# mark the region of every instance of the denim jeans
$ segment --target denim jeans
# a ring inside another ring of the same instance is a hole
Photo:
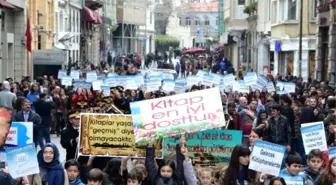
[[[38,142],[41,148],[43,148],[44,144],[44,138],[46,143],[50,143],[51,142],[50,133],[50,127],[48,126],[41,126],[39,129]]]

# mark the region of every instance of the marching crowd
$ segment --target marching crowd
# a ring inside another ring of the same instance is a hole
[[[275,83],[281,81],[296,83],[295,93],[284,94],[280,95],[275,92],[267,92],[266,88],[248,93],[228,92],[220,94],[227,124],[223,129],[239,130],[243,132],[242,144],[234,147],[230,159],[226,168],[219,172],[214,172],[210,166],[206,167],[193,166],[192,160],[188,156],[188,149],[185,139],[182,135],[180,141],[176,148],[176,160],[155,159],[153,141],[150,141],[147,147],[145,160],[129,157],[121,158],[99,157],[77,157],[77,145],[79,141],[79,129],[80,125],[79,112],[95,112],[115,114],[131,114],[130,103],[133,102],[174,95],[176,92],[146,92],[141,89],[129,90],[119,86],[111,88],[110,96],[105,96],[100,92],[92,89],[80,88],[75,89],[62,86],[59,80],[52,76],[46,75],[34,81],[25,76],[19,83],[8,77],[2,84],[2,90],[0,94],[0,106],[12,108],[12,121],[25,122],[32,122],[34,127],[33,141],[39,149],[37,157],[41,173],[14,179],[10,176],[10,169],[3,167],[0,172],[0,185],[12,184],[57,185],[80,185],[84,184],[93,185],[189,185],[240,185],[253,184],[276,185],[286,185],[286,181],[282,178],[283,174],[302,177],[302,185],[336,185],[336,157],[329,158],[328,151],[312,150],[306,156],[300,129],[302,123],[323,122],[325,130],[328,146],[336,146],[336,99],[335,92],[328,83],[309,80],[304,83],[302,78],[289,75],[272,77],[268,75],[268,80]],[[280,175],[274,176],[257,172],[248,168],[252,151],[256,140],[263,140],[286,147],[286,154]],[[56,145],[51,142],[50,134],[57,134],[60,138],[60,143],[66,151],[66,161],[64,165],[60,158],[60,152]],[[186,93],[211,88],[200,85],[193,85]],[[218,66],[217,73],[228,72],[220,60],[212,66]]]

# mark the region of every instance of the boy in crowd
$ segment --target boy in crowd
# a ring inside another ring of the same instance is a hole
[[[67,161],[64,166],[67,172],[67,173],[69,180],[69,185],[84,185],[80,179],[79,177],[80,165],[77,161],[72,159],[72,160]]]
[[[314,185],[313,181],[310,176],[304,173],[300,173],[301,168],[302,164],[302,159],[300,155],[298,153],[294,152],[289,152],[285,159],[286,167],[285,169],[281,170],[280,175],[280,177],[301,177],[302,179],[303,185]],[[285,179],[286,181],[286,178]]]
[[[128,173],[127,178],[127,185],[141,185],[143,180],[143,176],[141,172],[140,170],[139,172],[139,170],[135,168],[133,169]]]
[[[304,170],[305,173],[311,177],[315,185],[322,173],[322,169],[323,157],[322,152],[318,149],[313,149],[313,151],[312,149],[308,155],[308,160],[307,158],[308,165]]]
[[[87,177],[87,181],[88,181],[87,185],[102,185],[103,177],[103,173],[100,169],[96,168],[94,168],[90,170]]]

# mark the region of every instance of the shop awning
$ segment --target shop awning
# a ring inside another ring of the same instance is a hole
[[[83,6],[82,13],[83,13],[82,20],[88,22],[93,22],[95,24],[102,24],[102,19],[98,12],[94,10],[92,10],[89,8],[85,6]]]
[[[96,17],[95,16],[94,11],[85,6],[83,6],[82,12],[83,14],[82,19],[85,21],[90,22],[94,22],[96,21]]]
[[[15,9],[16,7],[12,4],[4,0],[0,0],[0,6],[8,8]]]

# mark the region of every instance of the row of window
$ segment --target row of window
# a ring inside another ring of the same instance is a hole
[[[185,18],[183,21],[182,18],[179,18],[179,25],[188,25],[192,25],[192,22],[194,22],[194,25],[201,25],[201,21],[200,18],[196,17],[193,20],[189,17],[185,17]],[[204,25],[210,25],[210,21],[208,17],[206,16],[205,16],[203,21]],[[216,25],[218,25],[219,21],[218,17],[216,17]],[[184,24],[183,23],[184,20]]]

